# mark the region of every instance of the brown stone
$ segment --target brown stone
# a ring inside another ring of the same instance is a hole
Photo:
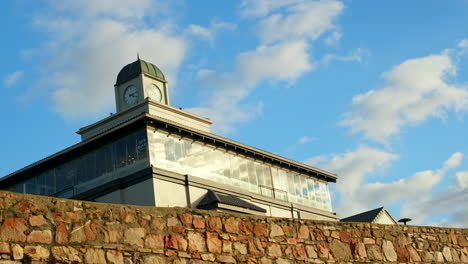
[[[324,258],[328,259],[330,249],[329,248],[325,243],[321,242],[317,244],[318,254],[320,258]]]
[[[157,249],[164,249],[164,240],[162,235],[156,235],[150,234],[146,236],[145,241],[145,246],[146,248]]]
[[[223,240],[223,246],[222,251],[225,253],[232,253],[232,243],[231,241]]]
[[[172,234],[174,235],[167,236],[165,239],[165,247],[183,251],[187,250],[187,246],[188,244],[186,239],[182,236],[178,234]]]
[[[266,257],[262,257],[259,262],[261,264],[271,264],[273,263],[272,260],[271,260]]]
[[[456,249],[453,248],[451,249],[452,257],[453,262],[458,263],[460,263],[460,257],[459,257],[457,252]]]
[[[276,260],[276,264],[290,264],[290,261],[287,259],[279,258]]]
[[[206,253],[205,254],[201,254],[201,259],[207,261],[214,261],[215,259],[215,258],[214,254]]]
[[[260,224],[255,224],[253,229],[253,233],[257,236],[266,237],[268,236],[268,232],[266,226],[264,224],[258,223]]]
[[[224,263],[237,263],[237,262],[234,258],[233,256],[229,255],[221,255],[217,256],[216,260],[219,262]]]
[[[24,255],[24,251],[22,247],[21,246],[17,244],[13,244],[11,247],[11,248],[13,255],[13,259],[18,260],[19,260],[23,259]]]
[[[48,224],[46,219],[41,215],[36,215],[38,216],[31,216],[29,219],[29,221],[30,225],[34,227],[39,226],[44,226]]]
[[[84,225],[83,223],[79,223],[74,226],[74,228],[70,234],[70,242],[75,243],[81,243],[86,241],[86,235],[84,229]]]
[[[120,219],[125,223],[131,223],[135,222],[135,214],[131,209],[127,208],[122,208],[120,211]]]
[[[178,233],[180,234],[184,233],[185,229],[183,226],[174,226],[173,225],[172,230],[174,233]]]
[[[50,255],[50,253],[48,249],[41,246],[25,246],[24,250],[24,254],[30,258],[32,260],[40,261],[41,260],[45,260],[49,259]]]
[[[275,243],[272,243],[267,246],[267,252],[268,256],[277,257],[281,257],[282,255],[282,253],[280,245]]]
[[[308,258],[315,259],[317,258],[317,253],[314,247],[310,245],[308,245],[307,247],[306,245],[306,250]]]
[[[158,230],[162,230],[164,229],[166,224],[165,223],[162,218],[156,218],[152,220],[151,221],[151,227]]]
[[[51,252],[54,259],[60,262],[65,263],[82,263],[82,260],[78,251],[72,247],[58,246],[54,247],[52,247]]]
[[[104,239],[103,237],[105,243],[116,243],[120,241],[121,239],[121,234],[116,228],[110,227],[105,227],[107,228],[102,228],[101,231],[104,237]]]
[[[226,220],[224,224],[224,229],[225,227],[226,232],[231,233],[238,234],[239,232],[239,220],[235,218],[231,217]]]
[[[5,242],[0,242],[0,254],[2,254],[7,253],[7,254],[11,252],[9,243]]]
[[[408,252],[409,256],[411,262],[421,262],[421,259],[419,255],[415,249],[410,245],[409,244],[406,248]]]
[[[447,247],[444,247],[442,253],[443,255],[445,260],[449,262],[452,262],[452,255],[449,247],[445,246]]]
[[[425,253],[424,251],[423,260],[425,262],[431,262],[435,261],[435,259],[433,253],[426,251]]]
[[[384,240],[382,245],[382,249],[383,253],[387,260],[392,262],[397,261],[397,255],[395,251],[394,247],[391,241],[385,240]]]
[[[104,251],[100,249],[88,249],[85,254],[84,259],[85,257],[85,263],[90,264],[106,264],[106,260]]]
[[[371,238],[370,238],[365,237],[364,239],[363,237],[363,243],[366,244],[375,244],[375,239]]]
[[[274,224],[271,224],[270,238],[271,237],[283,236],[284,234],[283,230],[280,226],[273,223]]]
[[[178,217],[169,217],[167,220],[167,225],[168,227],[179,226],[181,225],[181,222],[176,218]]]
[[[282,226],[281,224],[284,234],[289,237],[293,237],[295,238],[297,237],[297,233],[295,227],[296,226],[285,224],[283,224]]]
[[[144,261],[143,263],[148,264],[166,264],[168,263],[166,259],[162,257],[158,256],[145,256]]]
[[[196,232],[189,232],[187,236],[188,242],[188,250],[192,252],[206,252],[206,245],[205,240],[201,234]]]
[[[444,258],[442,253],[440,252],[435,252],[435,261],[438,262],[444,262]]]
[[[309,228],[305,225],[301,225],[299,229],[298,238],[303,239],[309,239]]]
[[[191,214],[185,213],[183,215],[182,213],[179,217],[182,223],[185,227],[189,227],[189,229],[192,225],[193,216]]]
[[[234,250],[234,254],[237,255],[246,255],[247,253],[247,248],[246,244],[239,242],[235,242],[234,244],[233,242]]]
[[[222,223],[220,218],[218,217],[210,217],[207,224],[207,230],[211,232],[221,232],[222,230]]]
[[[198,229],[204,229],[205,227],[205,222],[203,218],[195,216],[193,219],[193,226]]]
[[[354,257],[359,259],[359,258],[363,259],[367,258],[367,254],[366,252],[364,243],[363,243],[358,240],[352,240],[350,246],[351,244],[351,250]]]
[[[144,238],[146,234],[146,230],[143,228],[130,228],[124,231],[124,243],[126,243],[130,245],[134,245],[139,247],[143,247],[144,243],[143,237]]]
[[[259,256],[264,255],[264,253],[265,251],[261,242],[258,238],[254,239],[249,239],[248,248],[249,253],[250,255]]]
[[[25,242],[26,240],[26,235],[23,233],[28,229],[26,225],[27,221],[25,219],[21,218],[11,218],[4,220],[3,224],[0,227],[0,240],[4,241],[21,242]]]
[[[219,239],[217,234],[215,233],[207,232],[206,235],[207,236],[206,241],[207,247],[209,252],[216,253],[221,253],[222,249],[222,241]]]
[[[49,230],[39,231],[41,230],[34,230],[28,235],[27,240],[27,242],[30,243],[35,243],[50,244],[52,241],[52,232]]]
[[[92,223],[88,221],[84,226],[84,233],[87,241],[95,241],[97,238],[97,234],[98,224],[94,223]]]
[[[370,260],[376,260],[381,261],[383,260],[383,256],[381,250],[379,246],[374,244],[370,244],[372,245],[367,245],[366,248],[367,254]]]
[[[352,258],[351,250],[349,245],[342,242],[336,239],[335,239],[330,243],[329,247],[335,257],[334,258],[347,260]]]
[[[56,228],[56,230],[55,241],[60,244],[63,244],[68,243],[68,233],[66,227],[64,223],[60,223]]]
[[[123,254],[121,252],[114,250],[108,250],[106,253],[106,257],[108,261],[108,263],[119,264],[124,264]]]

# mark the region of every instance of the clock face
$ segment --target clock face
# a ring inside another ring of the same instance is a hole
[[[124,92],[123,98],[125,102],[126,103],[130,105],[138,102],[139,95],[139,91],[138,90],[135,86],[131,85],[127,87]]]
[[[147,86],[148,96],[152,99],[158,102],[161,102],[162,100],[162,95],[161,91],[158,86],[155,85],[155,84],[151,84]]]

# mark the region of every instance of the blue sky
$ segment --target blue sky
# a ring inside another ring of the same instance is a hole
[[[440,1],[423,0],[407,1],[294,0],[192,1],[123,0],[83,1],[64,0],[36,1],[4,1],[0,4],[2,40],[0,74],[1,162],[0,175],[5,175],[80,141],[74,131],[115,111],[113,88],[118,71],[126,64],[135,60],[138,51],[142,58],[159,66],[169,80],[172,105],[211,118],[214,122],[214,133],[336,173],[341,177],[332,188],[335,211],[342,217],[385,205],[395,218],[410,217],[416,225],[468,226],[468,143],[466,139],[468,100],[468,0]]]

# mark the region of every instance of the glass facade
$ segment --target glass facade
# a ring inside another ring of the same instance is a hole
[[[58,166],[47,170],[24,181],[7,188],[7,190],[15,192],[71,198],[75,195],[86,191],[118,178],[129,174],[149,165],[148,159],[147,142],[146,134],[144,130],[140,130],[99,148],[91,151]]]
[[[327,184],[304,175],[299,174],[239,155],[221,149],[217,149],[209,145],[204,145],[199,142],[193,142],[189,139],[181,138],[158,131],[148,133],[150,161],[153,166],[182,174],[187,174],[221,183],[238,187],[251,192],[303,205],[328,211],[332,211],[330,197]]]

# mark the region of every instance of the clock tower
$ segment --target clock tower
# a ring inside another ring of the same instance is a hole
[[[117,114],[132,107],[142,102],[147,98],[158,103],[169,105],[169,99],[167,83],[163,74],[159,68],[153,64],[142,60],[138,57],[136,61],[125,66],[122,69],[118,74],[115,86],[115,95]]]

